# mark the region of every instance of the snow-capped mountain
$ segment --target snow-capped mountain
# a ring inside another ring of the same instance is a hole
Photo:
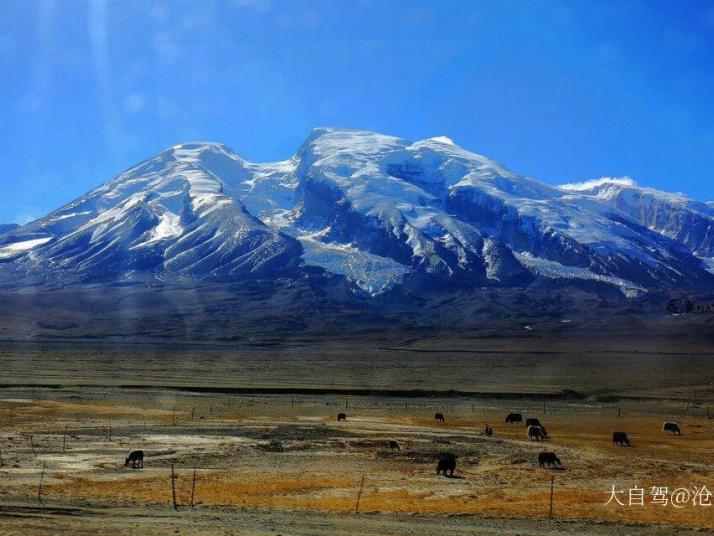
[[[250,214],[239,200],[230,194],[227,182],[238,182],[251,176],[240,158],[220,144],[186,144],[171,149],[134,167],[105,184],[63,207],[0,238],[0,260],[9,261],[19,275],[25,274],[65,283],[71,282],[142,277],[239,277],[248,273],[268,275],[291,268],[300,256],[301,248],[297,241],[265,225]]]
[[[696,202],[685,197],[638,187],[631,180],[607,179],[557,187],[512,172],[485,157],[462,149],[443,136],[415,142],[370,132],[327,128],[314,130],[292,158],[283,162],[260,164],[248,162],[218,142],[179,144],[132,168],[76,200],[38,220],[0,235],[0,284],[17,285],[24,282],[68,285],[104,281],[228,281],[249,278],[307,278],[318,272],[342,279],[356,291],[373,296],[397,287],[432,289],[574,284],[592,288],[616,288],[628,297],[671,288],[714,288],[714,204]]]

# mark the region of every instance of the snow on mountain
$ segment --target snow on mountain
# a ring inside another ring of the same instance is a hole
[[[580,194],[594,198],[601,204],[616,209],[641,225],[676,241],[697,256],[705,258],[714,258],[714,204],[695,201],[690,199],[682,194],[665,192],[639,186],[630,179],[619,179],[606,178],[582,184],[577,190]],[[565,185],[572,190],[574,185]]]
[[[566,266],[556,262],[535,257],[527,252],[515,254],[519,261],[537,274],[548,278],[557,279],[570,279],[589,280],[601,282],[616,286],[621,290],[623,294],[629,297],[634,297],[646,292],[646,289],[632,282],[617,277],[598,274],[584,268],[572,266]]]
[[[535,281],[595,283],[616,288],[629,297],[653,289],[712,286],[714,205],[639,187],[631,179],[605,179],[556,187],[516,174],[484,156],[463,149],[442,135],[413,143],[397,137],[356,130],[323,128],[313,130],[294,156],[282,162],[251,164],[222,144],[206,142],[179,144],[137,165],[71,203],[25,226],[0,234],[0,280],[18,282],[25,276],[68,284],[104,280],[192,278],[226,280],[248,277],[299,277],[303,268],[316,267],[340,277],[372,296],[401,284],[437,289],[447,286],[525,286]]]
[[[15,256],[20,255],[24,252],[46,243],[52,239],[51,237],[44,237],[46,238],[41,238],[15,242],[0,248],[0,259],[7,259]]]
[[[706,268],[710,273],[714,274],[714,258],[705,258],[704,257],[703,262]]]

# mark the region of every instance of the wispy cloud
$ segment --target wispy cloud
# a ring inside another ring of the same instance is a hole
[[[575,191],[582,191],[591,189],[608,184],[623,186],[637,186],[637,183],[631,178],[626,176],[624,177],[604,177],[583,182],[577,183],[567,183],[559,186],[563,189]]]

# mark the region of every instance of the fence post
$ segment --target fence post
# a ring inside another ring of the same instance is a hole
[[[363,474],[362,476],[358,493],[356,503],[355,509],[355,513],[359,513],[359,510],[360,502],[363,490],[365,476]]]
[[[45,472],[46,466],[46,462],[43,462],[42,473],[41,471],[41,476],[38,487],[37,499],[38,503],[42,503],[42,499],[41,496],[43,480]]]
[[[551,475],[550,495],[549,510],[549,518],[553,518],[553,504],[554,484],[554,475]]]
[[[192,509],[194,506],[195,487],[196,481],[196,468],[194,468],[193,473],[192,485],[191,496],[191,500],[190,505]]]
[[[171,467],[171,478],[172,496],[173,506],[175,510],[178,510],[177,500],[176,499],[175,480],[176,478],[174,469],[174,465],[172,462]]]

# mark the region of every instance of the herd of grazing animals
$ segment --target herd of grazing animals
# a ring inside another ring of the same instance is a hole
[[[546,429],[540,422],[538,418],[526,418],[525,423],[528,440],[544,441],[548,436]],[[450,455],[440,458],[437,464],[437,475],[441,474],[452,477],[456,466],[456,456]],[[555,468],[563,464],[555,453],[543,451],[538,454],[538,462],[540,467]],[[140,450],[133,450],[125,460],[126,468],[131,464],[132,468],[143,468],[144,452]],[[612,437],[612,443],[621,446],[631,446],[626,432],[614,431]],[[675,422],[664,422],[662,426],[662,433],[681,436],[680,426]],[[509,413],[505,419],[506,424],[523,423],[523,416],[519,413]],[[388,445],[391,450],[401,450],[399,443],[394,440],[389,440]],[[437,412],[434,416],[435,422],[446,423],[443,413]],[[341,412],[337,414],[337,422],[347,421],[347,413]],[[487,425],[484,434],[490,437],[493,433],[493,429]]]

